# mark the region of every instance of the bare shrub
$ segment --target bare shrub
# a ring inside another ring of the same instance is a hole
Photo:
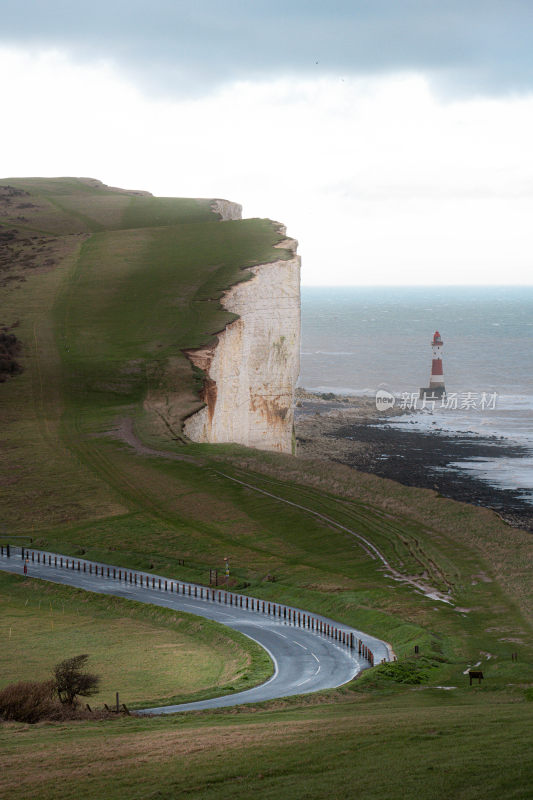
[[[91,711],[80,706],[61,703],[58,699],[54,680],[42,682],[25,681],[10,685],[0,691],[0,719],[31,724],[44,721],[52,721],[89,720],[93,721],[114,719],[118,716],[112,712],[95,709]]]
[[[0,693],[0,719],[30,723],[34,723],[44,719],[51,720],[60,720],[82,718],[86,717],[86,712],[78,709],[77,696],[91,696],[97,692],[100,679],[97,675],[85,671],[88,655],[84,654],[64,660],[55,666],[52,679],[44,682],[26,681],[7,686]]]
[[[53,681],[38,682],[34,681],[24,681],[5,687],[0,693],[0,714],[3,719],[29,723],[34,723],[45,718],[53,718],[62,709],[54,695],[55,689]]]

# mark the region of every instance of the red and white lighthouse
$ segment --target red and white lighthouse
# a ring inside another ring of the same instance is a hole
[[[442,397],[445,393],[445,389],[441,349],[443,345],[443,342],[439,331],[436,331],[431,342],[432,350],[432,363],[429,387],[419,389],[421,400],[425,397]]]

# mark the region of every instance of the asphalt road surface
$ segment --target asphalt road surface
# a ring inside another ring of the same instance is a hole
[[[205,700],[170,706],[144,709],[135,713],[162,714],[229,706],[262,701],[337,687],[349,681],[371,664],[358,651],[359,647],[351,648],[331,636],[294,623],[292,619],[298,619],[298,612],[309,618],[308,612],[290,607],[291,622],[279,615],[280,607],[276,604],[276,614],[262,613],[262,601],[255,601],[255,611],[224,602],[225,592],[216,591],[216,600],[205,598],[207,588],[203,587],[204,598],[194,597],[195,584],[179,582],[180,592],[170,591],[171,579],[140,572],[134,574],[142,586],[125,579],[131,572],[121,569],[121,579],[118,578],[119,568],[99,563],[80,560],[81,569],[67,567],[65,563],[72,563],[72,559],[57,555],[58,567],[54,566],[56,555],[46,552],[46,564],[30,561],[27,566],[28,576],[63,584],[98,593],[114,595],[202,616],[233,628],[259,643],[269,653],[274,665],[274,673],[268,681],[246,691]],[[375,664],[391,658],[390,648],[382,641],[320,615],[312,615],[314,625],[330,626],[339,630],[339,638],[350,633],[372,651]],[[6,556],[4,546],[4,554],[0,556],[0,569],[22,575],[24,564],[19,547],[11,547],[11,557]],[[239,602],[241,596],[233,594],[233,602]],[[63,557],[63,569],[58,565]],[[172,579],[173,588],[179,583]],[[108,566],[112,577],[107,577]],[[52,565],[47,564],[51,554]],[[151,585],[155,577],[155,589]],[[40,551],[41,563],[44,554]],[[169,588],[165,591],[165,580]],[[117,577],[113,579],[113,569]],[[159,579],[163,588],[159,589]]]

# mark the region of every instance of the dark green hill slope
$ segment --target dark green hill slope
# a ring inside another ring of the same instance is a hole
[[[198,397],[199,379],[181,349],[208,343],[233,317],[222,309],[219,301],[224,289],[251,276],[243,268],[283,257],[283,252],[272,247],[282,239],[277,226],[268,220],[221,221],[210,200],[153,197],[145,193],[112,189],[91,179],[53,179],[7,179],[0,182],[0,282],[4,377],[25,370],[17,380],[9,380],[3,389],[3,468],[11,475],[13,455],[19,463],[17,479],[9,478],[3,521],[18,528],[68,518],[100,516],[109,503],[109,491],[101,482],[94,498],[95,476],[72,462],[72,450],[63,448],[58,423],[76,430],[74,451],[83,435],[110,428],[120,416],[142,417],[145,435],[179,438],[183,417],[200,407]]]

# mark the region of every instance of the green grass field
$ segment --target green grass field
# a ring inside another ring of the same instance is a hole
[[[23,374],[0,385],[0,524],[7,534],[33,537],[36,546],[205,583],[211,566],[221,568],[227,555],[239,590],[326,614],[390,641],[400,660],[394,668],[377,667],[342,690],[234,716],[231,712],[170,720],[121,722],[105,727],[82,724],[19,730],[20,754],[9,753],[9,763],[23,763],[29,786],[38,779],[38,762],[24,757],[39,741],[60,772],[80,753],[82,796],[99,797],[108,774],[116,782],[105,796],[179,796],[185,780],[197,797],[238,795],[322,797],[343,797],[345,783],[367,796],[396,797],[391,787],[401,785],[404,797],[500,797],[522,797],[531,777],[522,755],[531,740],[531,706],[526,699],[533,686],[533,538],[508,526],[492,512],[443,499],[433,492],[409,488],[340,466],[230,446],[189,445],[181,440],[182,418],[198,407],[198,378],[181,350],[207,343],[232,317],[219,307],[223,289],[248,275],[242,268],[282,257],[276,225],[264,219],[218,223],[207,201],[171,200],[130,195],[66,178],[58,181],[2,181],[29,191],[36,208],[26,211],[25,229],[53,239],[54,268],[13,268],[15,278],[0,288],[2,324],[13,325],[23,345]],[[122,419],[132,420],[136,435],[147,445],[185,459],[173,460],[140,455],[110,433]],[[408,584],[393,579],[340,524],[373,542]],[[479,662],[486,678],[481,689],[467,687],[466,668]],[[418,580],[454,601],[449,605],[416,589]],[[107,765],[92,772],[85,740]],[[41,783],[40,797],[52,796],[53,781]],[[111,760],[103,744],[110,736],[117,747]],[[2,218],[6,227],[16,224],[16,211]],[[1,731],[9,751],[13,726]]]
[[[85,592],[41,581],[0,573],[0,635],[3,646],[0,652],[0,688],[20,680],[45,680],[50,677],[53,666],[63,659],[82,653],[90,654],[89,669],[101,677],[100,692],[89,701],[96,707],[114,704],[115,692],[119,691],[121,699],[130,708],[198,699],[241,690],[266,680],[272,672],[271,662],[265,651],[252,641],[210,621],[160,608]]]
[[[425,689],[392,699],[360,698],[359,702],[324,703],[310,707],[257,709],[234,715],[229,712],[162,719],[129,719],[108,723],[42,726],[4,725],[0,730],[4,790],[10,798],[39,797],[48,800],[70,800],[78,797],[119,799],[195,797],[203,800],[257,797],[316,800],[366,797],[372,800],[392,800],[399,797],[427,800],[474,800],[501,797],[522,800],[532,797],[533,773],[530,737],[526,734],[531,724],[533,705],[508,702],[496,696],[489,705],[483,693],[452,699],[448,693]]]

